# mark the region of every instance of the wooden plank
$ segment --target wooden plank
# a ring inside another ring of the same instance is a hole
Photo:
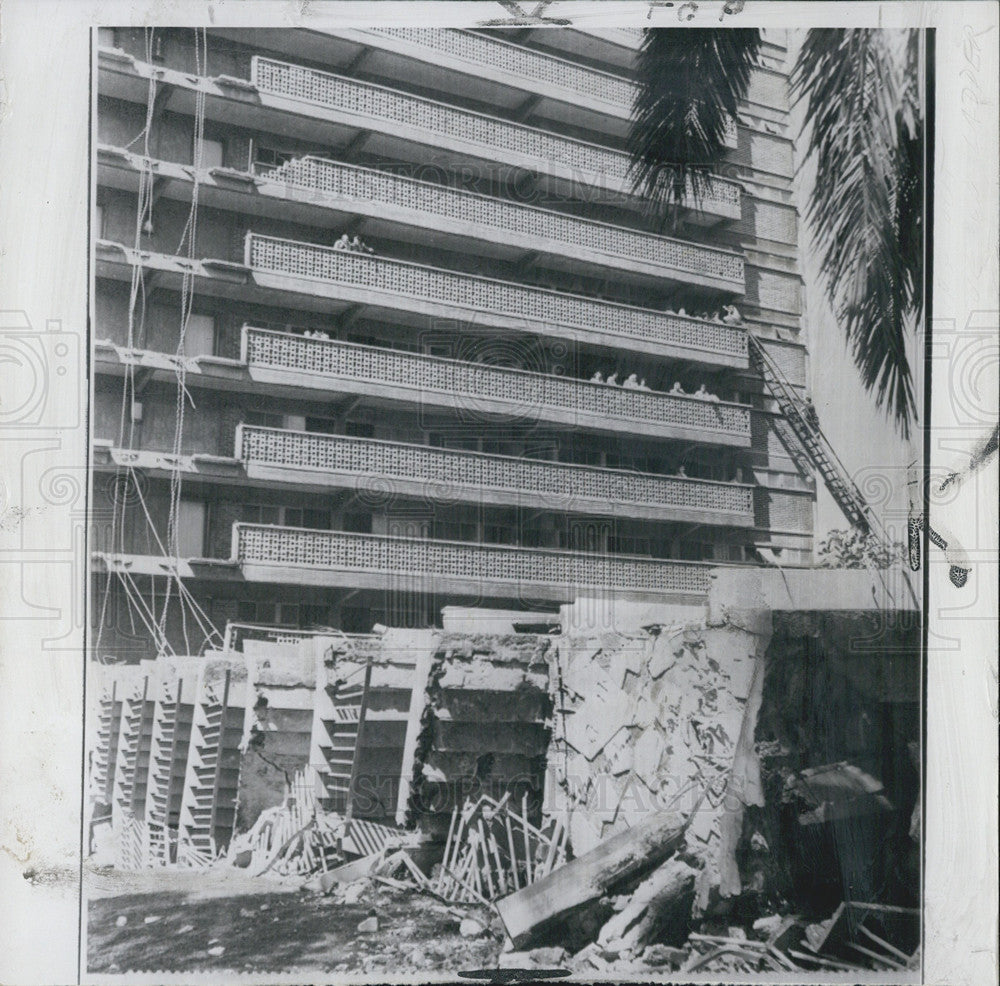
[[[496,906],[516,950],[522,949],[544,938],[563,918],[585,906],[594,904],[612,888],[627,879],[642,876],[664,861],[676,848],[680,842],[690,817],[676,812],[657,812],[630,829],[603,841],[591,851],[559,868],[522,890],[500,900]],[[700,807],[700,798],[691,813]]]

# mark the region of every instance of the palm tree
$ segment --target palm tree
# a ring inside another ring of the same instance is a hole
[[[916,420],[913,377],[905,346],[922,318],[924,155],[918,31],[818,29],[807,32],[791,77],[793,95],[804,102],[806,157],[816,164],[815,188],[804,213],[821,256],[821,270],[830,302],[842,326],[863,383],[878,405],[891,416],[905,439]],[[705,29],[677,31],[648,29],[638,59],[638,89],[629,141],[635,190],[666,211],[694,186],[695,196],[725,154],[724,133],[748,87],[751,71],[758,59],[762,39],[758,29]]]

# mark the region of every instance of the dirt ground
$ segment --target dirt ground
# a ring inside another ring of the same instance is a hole
[[[133,873],[92,872],[87,879],[87,970],[92,973],[226,971],[241,973],[333,972],[400,975],[496,967],[502,940],[489,932],[474,938],[461,937],[457,914],[428,896],[372,883],[356,904],[339,903],[332,897],[296,889],[301,882],[252,879],[231,871]],[[357,925],[374,913],[380,924],[376,933],[358,933]],[[488,922],[489,914],[482,908],[465,908],[469,915]]]

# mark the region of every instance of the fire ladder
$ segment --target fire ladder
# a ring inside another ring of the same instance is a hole
[[[819,472],[834,499],[850,523],[864,534],[870,533],[872,528],[869,509],[862,495],[850,478],[843,464],[821,430],[814,408],[802,400],[758,339],[748,333],[750,363],[761,375],[767,388],[776,401],[783,416],[810,460]]]

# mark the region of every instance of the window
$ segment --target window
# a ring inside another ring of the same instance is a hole
[[[499,524],[491,524],[484,527],[484,542],[493,544],[514,545],[518,545],[518,531],[517,527]]]
[[[337,433],[337,423],[335,419],[320,417],[306,416],[304,419],[304,429],[306,432],[322,434],[333,435]]]
[[[285,333],[303,334],[309,328],[295,323],[282,322],[271,320],[257,319],[250,323],[255,327],[271,331]]]
[[[99,204],[95,206],[94,225],[93,232],[96,239],[104,239],[104,206]]]
[[[524,457],[529,458],[553,461],[558,460],[558,446],[553,442],[531,442],[525,444],[524,451]]]
[[[353,421],[347,420],[344,426],[344,433],[349,436],[363,438],[375,438],[375,426],[372,422]]]
[[[205,556],[205,539],[207,515],[207,504],[203,501],[182,499],[179,504],[178,521],[178,548],[180,556],[184,558],[200,558]]]
[[[247,411],[244,416],[244,420],[246,424],[259,427],[276,428],[282,428],[284,425],[284,417],[280,414],[257,411]]]
[[[380,621],[382,614],[367,607],[350,607],[344,606],[341,611],[340,628],[346,633],[370,633],[375,623]]]
[[[184,337],[184,353],[186,357],[209,356],[214,355],[215,349],[215,318],[208,315],[191,314],[188,319]]]
[[[434,521],[431,528],[431,536],[437,540],[443,540],[473,542],[477,540],[477,525],[473,523],[465,523],[454,521]]]
[[[222,141],[203,138],[201,146],[201,160],[200,165],[203,170],[214,168],[222,167],[224,163],[224,144]],[[193,151],[193,161],[195,158],[195,154]]]
[[[428,436],[428,444],[435,447],[469,451],[479,451],[479,439],[475,437],[452,434],[445,432],[430,432]]]
[[[329,511],[256,504],[242,504],[240,510],[241,518],[244,523],[250,523],[290,527],[302,527],[321,530],[329,530],[331,525],[331,516]]]
[[[242,601],[238,604],[237,621],[247,623],[282,626],[291,628],[306,629],[329,625],[329,606],[312,604]]]
[[[429,521],[421,517],[405,516],[390,516],[386,517],[386,533],[391,536],[408,538],[423,539],[428,537],[431,527]]]
[[[345,513],[343,520],[343,530],[346,532],[368,534],[372,533],[372,515],[369,513]]]
[[[252,171],[256,174],[263,175],[272,172],[295,157],[294,152],[279,150],[272,147],[263,146],[254,141],[253,148]]]
[[[422,353],[422,348],[419,344],[403,339],[388,339],[376,337],[369,333],[354,332],[347,334],[346,341],[355,345],[374,346],[390,349],[397,352]]]
[[[114,48],[118,47],[117,43],[116,30],[115,28],[102,27],[97,29],[97,42],[99,47],[110,48]]]
[[[305,508],[298,508],[282,507],[280,525],[290,527],[299,527],[320,530],[329,530],[331,517],[330,512]]]
[[[299,627],[306,628],[329,625],[329,608],[325,605],[299,604]]]
[[[426,355],[440,358],[455,359],[455,347],[449,342],[435,342],[425,340],[423,344],[423,353]]]
[[[689,541],[681,541],[680,546],[680,558],[683,560],[696,561],[700,561],[712,558],[714,553],[714,547],[711,542]]]
[[[273,603],[245,601],[240,601],[238,605],[237,616],[239,622],[272,624],[277,622],[277,605]]]

